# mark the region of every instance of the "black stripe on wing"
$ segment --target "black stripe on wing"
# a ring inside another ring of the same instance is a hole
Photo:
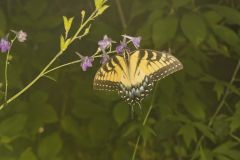
[[[101,67],[100,68],[97,72],[94,79],[93,88],[97,90],[103,90],[114,91],[118,91],[119,89],[120,79],[119,79],[121,76],[123,67],[121,65],[119,61],[120,56],[115,56],[106,63]]]

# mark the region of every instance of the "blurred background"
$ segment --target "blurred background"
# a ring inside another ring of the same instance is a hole
[[[97,48],[97,42],[106,34],[118,43],[123,33],[134,36],[142,36],[141,48],[148,48],[158,50],[167,50],[171,48],[173,54],[182,61],[185,69],[160,81],[154,99],[151,94],[143,103],[143,111],[136,114],[132,120],[129,106],[123,102],[116,94],[94,91],[92,87],[94,75],[100,66],[98,61],[94,61],[94,67],[85,72],[82,71],[80,65],[76,64],[51,73],[50,75],[55,81],[48,78],[42,78],[31,88],[16,100],[0,111],[0,160],[127,160],[131,159],[138,135],[142,135],[137,150],[136,160],[240,160],[240,76],[239,72],[240,46],[240,0],[110,0],[106,3],[110,6],[105,13],[94,21],[89,35],[82,40],[75,43],[67,51],[55,64],[56,66],[79,58],[73,53],[77,51],[84,55],[91,55]],[[88,16],[94,9],[94,0],[0,0],[0,37],[4,36],[11,30],[23,30],[28,33],[28,40],[24,43],[15,43],[11,53],[13,57],[9,65],[9,96],[13,95],[20,90],[32,80],[58,51],[60,34],[64,32],[62,19],[63,15],[70,17],[74,16],[74,28],[78,27],[81,10],[86,10]],[[0,89],[1,103],[3,103],[4,71],[4,63],[6,54],[0,52],[0,81],[3,85]],[[147,123],[143,128],[141,124],[153,98],[154,105]]]

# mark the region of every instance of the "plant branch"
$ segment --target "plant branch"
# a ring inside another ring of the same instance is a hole
[[[229,85],[230,86],[231,86],[235,80],[238,72],[240,68],[240,60],[239,60],[235,68],[232,76],[228,86],[227,87],[225,91],[221,101],[220,102],[216,110],[210,120],[208,124],[208,127],[211,127],[219,112],[220,112],[224,105],[227,97],[230,91]],[[192,160],[196,157],[196,154],[198,150],[201,145],[201,144],[204,139],[204,135],[202,135],[198,141],[195,149],[193,153],[193,155],[191,159]]]
[[[4,98],[4,102],[5,104],[7,100],[8,90],[8,68],[9,58],[10,52],[12,48],[12,46],[14,42],[17,37],[16,36],[11,40],[10,47],[10,48],[7,53],[5,63],[5,69],[4,73],[5,79],[5,87]]]
[[[55,56],[44,68],[30,83],[17,93],[13,96],[7,100],[5,100],[5,103],[0,106],[0,110],[4,108],[4,106],[16,99],[18,97],[31,87],[34,84],[43,76],[45,76],[45,74],[55,70],[62,67],[67,66],[71,64],[77,63],[79,62],[73,61],[75,62],[70,62],[70,63],[59,66],[52,69],[48,70],[49,68],[55,61],[63,52],[63,50],[60,50]],[[97,10],[95,10],[88,18],[84,23],[80,25],[78,29],[74,35],[70,40],[69,44],[67,45],[70,45],[73,41],[77,39],[83,28],[92,20],[96,17]]]
[[[77,60],[64,64],[61,65],[48,70],[45,72],[44,71],[44,75],[45,75],[51,72],[59,69],[70,65],[76,64],[81,62],[81,60]]]
[[[151,105],[149,107],[145,117],[142,123],[143,126],[147,125],[146,124],[152,109],[153,109],[155,99],[156,95],[156,93],[158,86],[158,82],[157,82],[154,90],[153,95],[151,102]],[[134,150],[131,160],[135,160],[136,156],[137,149],[140,141],[141,135],[139,135],[135,144]]]
[[[27,90],[34,84],[43,76],[45,71],[49,68],[62,53],[62,51],[61,51],[56,54],[56,55],[45,67],[38,75],[39,76],[37,76],[25,87],[20,91],[13,96],[9,99],[3,104],[0,106],[0,110],[4,108],[3,107],[7,104],[11,102],[21,95],[22,94]]]

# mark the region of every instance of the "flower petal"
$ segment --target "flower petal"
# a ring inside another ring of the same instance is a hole
[[[3,53],[8,51],[10,49],[11,45],[9,41],[7,39],[3,38],[2,38],[0,42],[0,49],[2,53],[3,51]]]

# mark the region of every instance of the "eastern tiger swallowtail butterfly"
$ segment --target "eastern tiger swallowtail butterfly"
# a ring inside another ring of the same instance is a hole
[[[125,53],[122,55],[117,55],[113,57],[98,70],[96,74],[94,79],[93,88],[97,90],[102,90],[117,91],[121,97],[131,105],[138,103],[148,95],[153,88],[155,82],[177,71],[182,69],[183,67],[182,63],[175,57],[169,53],[150,50],[144,49],[136,50],[130,53]]]

